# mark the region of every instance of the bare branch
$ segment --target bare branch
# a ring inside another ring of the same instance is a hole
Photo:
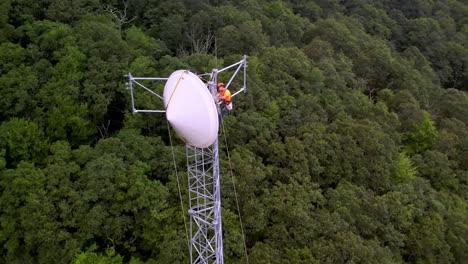
[[[213,43],[214,39],[214,34],[211,30],[205,33],[201,33],[197,31],[194,27],[190,27],[186,34],[191,43],[192,51],[193,54],[207,54],[211,47]]]
[[[110,124],[110,120],[108,120],[107,123],[107,125],[102,124],[96,128],[98,129],[100,134],[103,139],[108,137],[108,132]]]
[[[122,11],[110,5],[106,5],[102,4],[104,11],[108,12],[108,13],[112,14],[118,26],[119,32],[123,31],[122,30],[122,26],[125,24],[131,23],[132,21],[136,19],[136,17],[134,17],[130,19],[127,17],[127,10],[129,2],[128,0],[122,0],[122,2],[124,6],[124,10]]]

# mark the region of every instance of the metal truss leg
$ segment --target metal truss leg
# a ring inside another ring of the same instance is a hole
[[[207,148],[197,148],[186,144],[188,182],[189,190],[190,237],[190,251],[191,263],[195,264],[202,263],[211,263],[220,264],[224,263],[223,258],[222,235],[220,188],[218,152],[218,139],[212,146]]]

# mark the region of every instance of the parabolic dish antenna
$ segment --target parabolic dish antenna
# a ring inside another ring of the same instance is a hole
[[[170,75],[165,85],[163,96],[166,109],[166,115],[167,119],[178,135],[189,145],[200,148],[205,148],[213,144],[217,138],[219,126],[218,113],[213,97],[205,85],[197,75],[187,70],[177,70]]]

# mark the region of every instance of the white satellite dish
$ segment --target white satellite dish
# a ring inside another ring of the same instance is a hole
[[[172,73],[165,84],[163,96],[166,109],[166,115],[167,119],[178,135],[189,145],[200,148],[205,148],[213,144],[217,138],[219,126],[218,113],[213,97],[206,86],[197,75],[187,70],[179,70]]]

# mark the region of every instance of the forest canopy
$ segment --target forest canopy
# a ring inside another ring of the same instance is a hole
[[[226,141],[220,143],[224,244],[225,263],[464,263],[468,256],[468,2],[464,0],[372,0],[290,0],[71,0],[1,0],[0,5],[0,263],[133,263],[190,263],[176,170],[185,171],[185,146],[169,128],[163,114],[132,114],[130,95],[126,89],[124,75],[130,72],[136,76],[167,76],[180,68],[203,74],[236,62],[248,55],[247,81],[248,92],[235,98],[235,108],[224,120]],[[157,107],[160,101],[149,94],[140,93],[137,98],[141,107]],[[187,176],[180,172],[183,203],[187,203]],[[242,86],[236,79],[231,86],[234,91]],[[229,77],[218,75],[226,83]]]

